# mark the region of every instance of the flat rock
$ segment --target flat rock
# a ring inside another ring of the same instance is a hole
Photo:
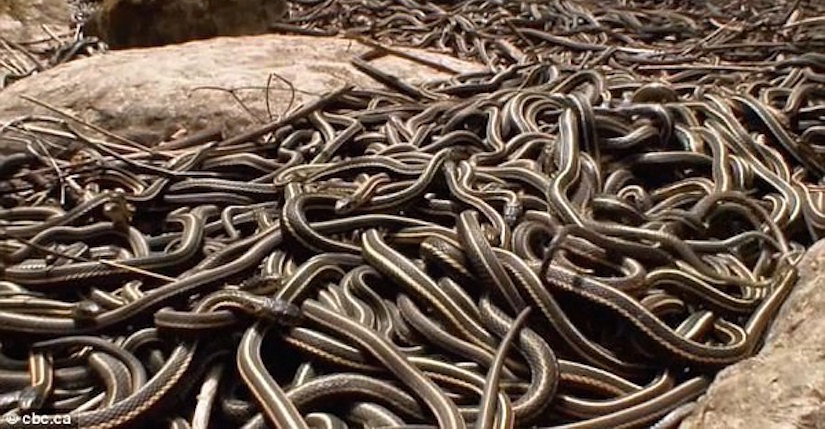
[[[265,35],[261,36],[219,38],[154,48],[122,50],[70,62],[14,83],[0,92],[0,122],[31,114],[58,115],[21,98],[26,95],[60,108],[120,135],[148,144],[154,144],[183,129],[191,133],[220,126],[227,133],[234,133],[269,120],[266,104],[267,81],[272,72],[291,82],[295,89],[293,107],[344,84],[352,84],[367,88],[382,88],[380,84],[350,65],[348,59],[371,49],[351,40],[302,36]],[[372,60],[373,65],[408,82],[417,82],[448,77],[448,74],[418,63],[392,56]],[[292,93],[288,85],[276,77],[270,81],[269,102],[272,115],[282,114],[289,106]],[[408,51],[460,71],[479,71],[482,66],[438,54],[421,51]],[[0,152],[19,150],[12,142],[0,142]]]
[[[762,350],[754,357],[740,362],[721,371],[690,417],[681,424],[680,429],[825,429],[825,310],[825,239],[813,245],[800,263],[800,275],[797,285],[777,316]]]

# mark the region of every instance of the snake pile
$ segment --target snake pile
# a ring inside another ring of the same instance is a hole
[[[149,147],[61,116],[28,116],[2,125],[0,141],[25,142],[29,151],[0,157],[0,411],[7,416],[34,413],[85,428],[154,427],[187,428],[567,428],[676,427],[719,369],[755,354],[774,315],[795,284],[798,257],[825,231],[825,86],[825,55],[804,51],[822,41],[804,29],[818,21],[798,2],[766,14],[765,23],[749,22],[747,10],[728,22],[622,5],[586,9],[571,2],[461,2],[449,4],[406,2],[295,2],[303,23],[290,31],[327,31],[342,21],[358,34],[358,16],[382,16],[384,29],[370,36],[381,44],[409,44],[422,32],[421,46],[442,46],[486,61],[490,69],[416,86],[400,81],[359,58],[354,63],[387,85],[386,90],[340,87],[262,126],[231,137],[209,130]],[[750,49],[705,49],[771,34],[794,42],[750,42]],[[490,34],[491,10],[513,18],[497,37]]]
[[[740,71],[752,67],[770,67],[770,61],[778,54],[799,54],[807,52],[822,52],[825,48],[825,4],[817,1],[734,0],[730,1],[638,0],[578,1],[561,0],[535,1],[477,0],[432,2],[377,0],[292,0],[288,18],[284,22],[273,24],[273,29],[304,34],[365,36],[372,40],[440,51],[462,58],[473,59],[495,68],[521,62],[550,61],[570,63],[586,67],[608,64],[613,67],[637,66],[641,70],[672,66],[679,69],[690,63],[715,64],[727,62],[738,63]]]

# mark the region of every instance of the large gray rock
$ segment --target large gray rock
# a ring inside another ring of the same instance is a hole
[[[265,102],[265,90],[268,78],[272,72],[292,82],[296,90],[293,106],[347,83],[365,87],[382,86],[349,64],[351,56],[366,52],[369,48],[350,40],[301,36],[265,35],[249,37],[220,38],[155,48],[124,50],[70,62],[17,82],[0,92],[0,121],[31,114],[56,115],[23,99],[20,95],[26,95],[64,109],[110,131],[147,144],[154,144],[182,129],[192,132],[220,126],[230,134],[269,120]],[[371,61],[375,65],[409,82],[422,81],[449,76],[430,67],[396,57],[388,56]],[[272,79],[269,99],[273,116],[287,109],[291,94],[289,87],[278,79]],[[416,54],[460,70],[478,70],[481,66],[437,54],[413,50]],[[11,142],[0,142],[0,152],[18,150]],[[234,89],[242,105],[229,93],[218,88]]]
[[[825,241],[820,241],[811,248],[800,264],[800,277],[796,287],[778,315],[763,348],[758,355],[727,368],[721,372],[690,417],[681,425],[681,429],[825,429]]]

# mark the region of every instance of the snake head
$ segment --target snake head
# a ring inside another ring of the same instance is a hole
[[[511,226],[515,225],[518,219],[521,215],[523,210],[523,206],[519,201],[512,203],[505,203],[503,210],[503,216],[507,224]]]
[[[100,305],[93,301],[88,300],[84,300],[78,302],[72,310],[72,317],[77,323],[84,324],[93,322],[96,316],[103,312],[103,308]]]
[[[282,283],[282,278],[279,276],[267,276],[255,275],[243,281],[240,286],[240,289],[247,292],[253,292],[260,295],[276,291],[279,289]]]
[[[303,319],[302,313],[299,307],[284,300],[266,297],[260,300],[257,310],[259,317],[269,320],[283,326],[297,326]]]
[[[45,401],[46,397],[40,394],[34,386],[26,386],[20,391],[18,399],[18,407],[24,411],[35,410],[41,407]]]
[[[348,197],[344,197],[344,198],[337,200],[334,207],[335,214],[347,214],[356,208],[354,199]]]
[[[118,193],[113,197],[111,201],[103,205],[103,214],[113,222],[116,228],[121,229],[127,228],[131,221],[136,208],[128,203],[122,194]]]

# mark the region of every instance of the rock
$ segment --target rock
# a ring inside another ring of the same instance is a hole
[[[91,18],[86,27],[86,32],[90,35],[98,36],[113,48],[158,46],[220,36],[256,35],[269,32],[269,24],[283,17],[287,10],[286,0],[104,0],[100,10]]]
[[[825,311],[825,239],[813,245],[800,263],[800,277],[794,290],[780,311],[770,331],[764,347],[756,356],[729,367],[719,373],[716,379],[689,418],[682,423],[680,429],[793,429],[825,429]]]
[[[110,131],[146,144],[155,144],[183,128],[191,133],[218,126],[231,134],[268,120],[264,91],[271,72],[292,82],[297,91],[292,107],[346,83],[375,88],[382,86],[350,65],[349,58],[370,50],[357,42],[343,39],[300,36],[265,35],[251,37],[219,38],[163,47],[115,51],[102,55],[75,60],[14,83],[0,93],[0,122],[29,114],[57,115],[20,98],[26,95],[66,110]],[[410,83],[449,76],[430,67],[396,57],[387,56],[371,61],[374,65]],[[281,114],[287,109],[291,95],[289,87],[279,79],[272,78],[269,98],[273,115]],[[482,66],[433,53],[410,50],[418,55],[462,71],[480,71]],[[11,142],[0,142],[0,152],[20,150]],[[221,89],[241,88],[236,93],[247,110],[227,92]]]
[[[25,42],[49,36],[40,25],[49,26],[52,31],[61,32],[68,28],[71,21],[71,11],[66,0],[0,0],[0,37],[16,42]]]

